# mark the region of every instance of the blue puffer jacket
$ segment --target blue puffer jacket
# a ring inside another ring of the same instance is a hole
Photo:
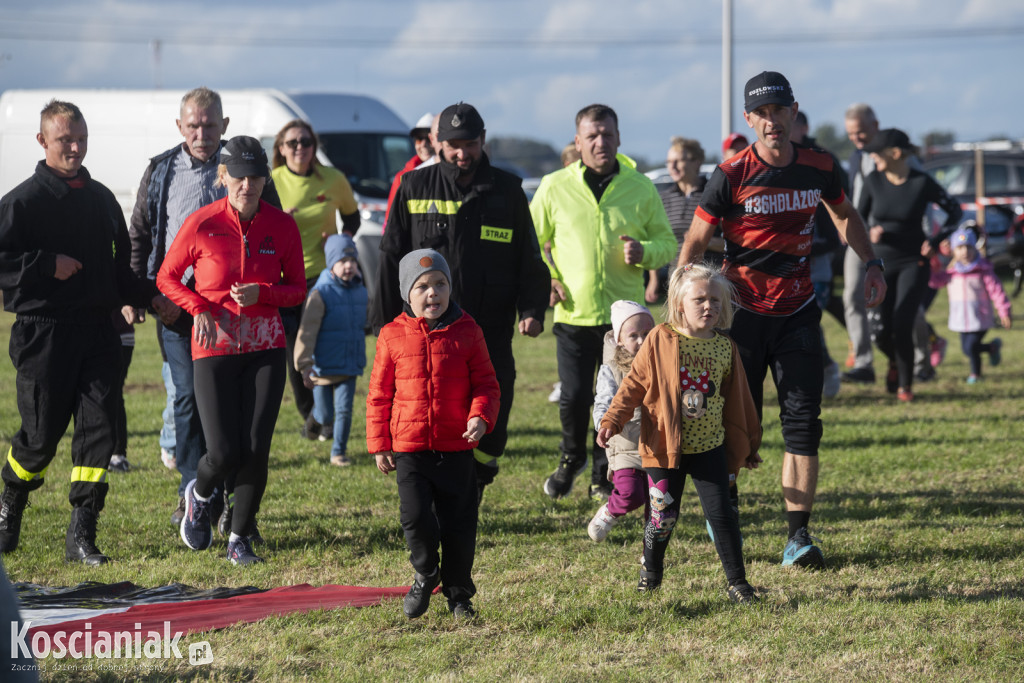
[[[360,279],[356,277],[349,282],[345,282],[334,276],[329,269],[323,269],[313,289],[318,292],[324,304],[324,314],[314,350],[314,371],[318,376],[361,375],[366,365],[365,338],[364,332],[367,316],[368,294]]]

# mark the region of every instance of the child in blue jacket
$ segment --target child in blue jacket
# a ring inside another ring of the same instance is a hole
[[[351,465],[346,453],[351,424],[356,377],[362,375],[366,364],[365,335],[368,296],[359,272],[356,246],[350,235],[331,235],[325,242],[326,267],[308,294],[295,346],[295,364],[307,387],[313,390],[314,399],[313,418],[322,425],[334,424],[330,464],[337,466]],[[327,440],[326,429],[321,429],[319,440]]]

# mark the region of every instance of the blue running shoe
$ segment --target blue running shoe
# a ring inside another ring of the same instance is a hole
[[[233,565],[242,566],[264,562],[263,558],[256,555],[252,549],[252,545],[248,537],[241,537],[234,541],[229,541],[227,548],[227,557]]]
[[[990,362],[992,367],[998,366],[1001,362],[1001,355],[1002,339],[997,337],[990,342]]]
[[[809,535],[806,527],[801,527],[792,538],[788,541],[784,551],[782,566],[797,566],[810,569],[822,569],[826,565],[822,552],[817,546],[813,545],[812,541],[819,540]]]
[[[187,485],[184,496],[185,502],[185,511],[180,523],[180,534],[182,539],[191,550],[204,550],[212,544],[212,533],[210,507],[211,501],[201,501],[196,498],[194,490],[197,481],[193,479]]]

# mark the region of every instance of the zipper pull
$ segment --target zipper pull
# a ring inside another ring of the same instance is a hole
[[[249,258],[251,257],[249,245],[248,241],[247,236],[243,236],[243,240],[244,244],[246,257]]]

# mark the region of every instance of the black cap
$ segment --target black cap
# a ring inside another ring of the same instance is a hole
[[[795,101],[791,86],[787,79],[781,73],[765,71],[750,79],[746,84],[744,91],[745,102],[744,107],[745,111],[749,113],[761,106],[768,104],[777,104],[790,107]]]
[[[241,178],[253,176],[269,177],[269,172],[267,155],[260,142],[255,138],[248,136],[236,136],[227,142],[220,152],[220,162],[226,166],[228,174],[234,178]]]
[[[437,138],[439,142],[450,140],[471,140],[481,136],[484,132],[484,121],[472,105],[460,102],[444,109],[440,116]]]
[[[895,128],[881,129],[868,144],[866,144],[863,149],[867,152],[877,152],[887,148],[892,148],[911,149],[913,146],[905,132]]]

